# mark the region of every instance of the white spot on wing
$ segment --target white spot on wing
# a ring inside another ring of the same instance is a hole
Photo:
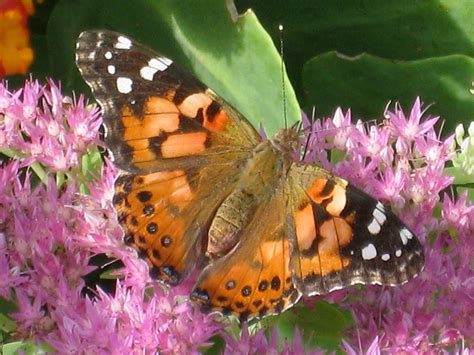
[[[126,94],[131,92],[132,90],[132,85],[133,83],[131,79],[129,78],[123,77],[119,77],[116,82],[118,91],[123,94]]]
[[[413,238],[413,234],[407,229],[404,226],[400,231],[400,237],[404,246],[405,245],[408,243],[408,240]]]
[[[395,251],[395,255],[396,257],[400,257],[402,255],[402,251],[399,249]]]
[[[401,233],[404,233],[408,239],[412,239],[413,238],[413,234],[406,228],[402,228]]]
[[[375,235],[379,233],[381,229],[381,228],[379,224],[375,218],[374,218],[368,226],[367,229],[368,227],[369,232],[373,235]]]
[[[112,53],[110,51],[106,51],[108,52],[105,52],[104,57],[109,60],[112,58]]]
[[[386,217],[385,213],[377,208],[376,208],[373,213],[374,219],[376,219],[379,224],[382,225],[386,221]]]
[[[387,261],[390,260],[390,255],[388,254],[383,254],[381,257],[381,258],[383,261]]]
[[[381,228],[381,227],[385,222],[387,218],[385,214],[385,209],[382,203],[380,202],[379,201],[373,211],[373,218],[371,222],[367,227],[369,231],[372,235],[376,235],[380,232]]]
[[[154,74],[159,70],[157,69],[149,66],[145,66],[140,69],[140,75],[143,79],[147,80],[152,81],[153,79]]]
[[[362,249],[362,258],[365,260],[370,260],[374,259],[377,255],[377,252],[375,246],[372,244],[368,244],[367,246]]]
[[[131,40],[123,36],[118,36],[117,41],[114,46],[115,48],[120,49],[130,49],[132,45],[132,44]]]
[[[113,65],[108,65],[107,68],[108,73],[113,75],[114,73],[115,75],[116,69],[114,65]]]
[[[153,58],[149,60],[148,65],[149,67],[154,68],[157,70],[161,71],[165,70],[172,64],[172,60],[168,59],[170,58],[162,57],[158,57],[160,58]]]
[[[379,201],[378,200],[376,207],[378,209],[383,212],[385,212],[385,208],[383,204]]]

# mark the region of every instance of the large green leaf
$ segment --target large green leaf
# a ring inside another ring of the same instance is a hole
[[[304,87],[308,95],[307,104],[316,106],[318,113],[329,114],[336,106],[351,107],[354,116],[367,118],[382,117],[382,110],[388,101],[400,101],[407,110],[412,104],[416,96],[420,96],[426,104],[433,104],[429,111],[430,115],[439,115],[446,120],[446,130],[451,132],[459,122],[472,120],[474,113],[474,97],[470,92],[474,75],[474,59],[463,55],[459,55],[411,61],[392,61],[368,55],[363,55],[352,58],[347,57],[331,52],[315,57],[304,66]],[[326,89],[330,86],[331,90]]]
[[[278,331],[280,339],[293,339],[296,327],[299,330],[306,348],[311,349],[321,348],[331,351],[338,351],[340,345],[344,335],[344,331],[354,324],[350,311],[340,308],[336,305],[328,303],[324,301],[317,301],[313,309],[309,309],[302,305],[298,305],[278,316],[269,317],[262,320],[261,324],[266,326],[268,330],[275,326]]]
[[[389,98],[400,97],[405,104],[411,104],[417,95],[428,103],[435,103],[434,111],[448,121],[447,129],[451,130],[457,122],[468,122],[474,114],[468,88],[474,76],[467,59],[450,58],[451,55],[462,55],[474,58],[474,0],[425,0],[421,1],[405,0],[370,0],[358,1],[336,0],[332,1],[316,0],[287,1],[281,0],[240,0],[236,3],[242,11],[251,6],[276,42],[279,38],[275,27],[281,22],[285,27],[285,59],[290,77],[297,92],[300,102],[307,108],[315,104],[319,116],[331,115],[337,106],[351,107],[364,118],[378,116]],[[385,65],[362,65],[364,58],[350,66],[348,62],[333,54],[326,54],[335,51],[351,58],[365,53],[387,60]],[[303,72],[302,68],[309,61],[313,62],[314,56],[325,62],[319,65],[318,77],[304,77],[314,72],[307,69]],[[400,62],[414,62],[407,70],[415,76],[403,75],[404,69]],[[402,75],[405,80],[390,80],[397,75]],[[419,61],[430,58],[432,62]],[[310,91],[308,98],[305,89]]]
[[[283,125],[284,119],[281,72],[281,62],[278,51],[253,12],[249,11],[234,22],[224,2],[220,0],[193,1],[149,0],[140,0],[132,2],[124,0],[95,1],[87,0],[76,2],[64,0],[59,2],[52,14],[48,26],[49,50],[54,69],[55,77],[64,79],[69,88],[77,88],[78,78],[73,63],[74,43],[80,31],[89,28],[107,28],[122,32],[173,58],[178,63],[192,71],[203,81],[242,112],[255,126],[264,121],[265,128],[271,133]],[[300,110],[293,90],[285,75],[287,113],[290,125],[300,119]]]
[[[251,7],[276,41],[278,37],[276,26],[281,23],[285,26],[285,43],[286,53],[285,58],[293,84],[299,89],[301,80],[301,70],[304,63],[316,55],[335,50],[346,55],[353,56],[363,53],[368,53],[381,57],[400,60],[411,60],[455,54],[474,56],[474,0],[425,0],[421,1],[405,0],[370,0],[358,1],[336,0],[331,1],[319,0],[301,0],[297,1],[275,0],[239,0],[236,4],[242,12]]]

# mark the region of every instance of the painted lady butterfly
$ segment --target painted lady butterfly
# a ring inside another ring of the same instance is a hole
[[[108,132],[106,142],[123,172],[116,181],[114,203],[125,232],[125,242],[134,246],[149,263],[151,276],[171,285],[177,285],[195,268],[204,267],[190,297],[202,306],[203,310],[234,314],[243,319],[278,313],[294,305],[302,295],[308,296],[327,293],[353,284],[374,284],[393,285],[402,284],[420,272],[424,262],[422,246],[411,231],[384,205],[348,183],[316,165],[292,160],[292,152],[298,144],[298,133],[292,129],[281,129],[271,140],[263,140],[254,128],[243,116],[211,90],[196,79],[176,66],[173,61],[135,42],[123,35],[105,30],[83,32],[77,41],[76,63],[84,79],[90,86],[102,109]],[[214,260],[205,266],[206,258]]]

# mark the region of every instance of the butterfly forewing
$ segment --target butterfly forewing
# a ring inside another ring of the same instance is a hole
[[[368,284],[397,285],[405,282],[416,275],[422,270],[424,261],[422,246],[414,235],[388,208],[362,191],[349,184],[344,180],[332,176],[318,166],[295,164],[292,169],[289,188],[293,199],[293,215],[295,223],[295,246],[292,257],[292,267],[300,272],[295,274],[295,283],[305,295],[324,294],[354,284]]]
[[[101,106],[104,120],[108,129],[106,140],[107,145],[113,152],[116,164],[125,170],[132,172],[147,172],[202,165],[207,163],[210,155],[231,150],[237,153],[250,148],[260,139],[253,127],[236,111],[195,78],[181,69],[170,59],[118,33],[104,30],[82,32],[78,39],[76,54],[76,63],[82,75],[91,88],[95,97]]]
[[[246,160],[260,139],[253,127],[236,111],[195,78],[180,69],[168,58],[120,34],[105,30],[83,32],[78,38],[76,56],[77,66],[101,106],[107,130],[106,139],[107,147],[113,152],[115,163],[124,170],[116,181],[114,201],[119,220],[124,229],[126,242],[134,247],[147,259],[153,276],[170,284],[178,284],[202,259],[206,245],[207,229],[217,208],[236,183],[242,161]]]

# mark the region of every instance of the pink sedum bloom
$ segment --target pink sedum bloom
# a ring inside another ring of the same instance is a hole
[[[240,338],[237,340],[227,335],[227,334],[223,336],[226,341],[226,349],[224,354],[237,354],[241,355],[250,354],[283,354],[287,355],[292,354],[323,354],[326,352],[312,351],[305,351],[299,331],[296,328],[293,340],[285,339],[279,339],[278,334],[275,327],[268,337],[265,334],[264,329],[259,330],[250,335],[248,327],[244,324]]]
[[[116,221],[116,213],[112,206],[113,184],[117,171],[107,160],[98,179],[89,184],[90,195],[79,194],[78,185],[73,180],[59,188],[51,176],[46,184],[30,185],[31,178],[30,167],[39,163],[51,172],[81,171],[81,157],[99,143],[99,130],[101,119],[95,106],[86,107],[84,99],[72,100],[62,95],[58,86],[51,82],[44,86],[29,81],[22,90],[10,93],[2,83],[0,87],[0,136],[6,137],[0,149],[9,149],[23,161],[14,160],[0,167],[0,276],[1,296],[16,303],[19,310],[9,315],[17,322],[16,336],[47,343],[57,351],[63,353],[152,353],[157,351],[191,353],[208,344],[208,339],[222,327],[213,317],[201,313],[187,300],[192,284],[186,283],[173,289],[165,289],[150,280],[145,262],[137,258],[136,252],[124,246],[122,239],[123,233]],[[121,276],[112,295],[100,289],[88,289],[92,296],[85,296],[86,285],[84,277],[97,268],[90,263],[92,256],[105,254],[122,262],[125,267],[115,272]]]
[[[0,115],[2,119],[0,126],[0,149],[10,149],[19,156],[32,156],[52,172],[65,172],[79,164],[79,160],[83,154],[87,152],[87,147],[91,148],[100,143],[98,129],[102,121],[97,106],[86,107],[82,96],[75,102],[69,98],[62,96],[60,87],[50,80],[47,87],[41,85],[37,81],[26,83],[23,89],[12,93],[8,91],[5,84],[0,84]]]
[[[433,130],[434,125],[439,119],[439,117],[430,118],[422,120],[425,110],[422,110],[422,103],[419,97],[417,98],[411,110],[410,114],[407,119],[400,105],[396,104],[395,111],[393,112],[386,110],[385,115],[389,120],[389,126],[393,131],[396,138],[396,148],[399,154],[403,155],[411,153],[411,147],[415,139],[422,136],[426,133]]]
[[[266,336],[264,330],[251,333],[245,325],[240,336],[232,337],[223,332],[224,323],[218,323],[215,316],[202,314],[188,299],[192,278],[176,288],[165,288],[150,279],[147,266],[132,249],[124,246],[112,202],[114,181],[117,171],[106,158],[99,175],[92,181],[83,178],[90,194],[82,195],[74,178],[63,184],[58,183],[59,172],[81,177],[82,157],[98,146],[101,120],[97,106],[87,106],[83,96],[75,100],[62,96],[59,86],[50,81],[45,87],[36,82],[27,82],[22,90],[10,92],[5,84],[0,84],[0,150],[14,158],[0,167],[0,296],[17,304],[18,310],[10,315],[17,323],[16,337],[47,343],[57,352],[76,353],[197,353],[208,345],[211,337],[219,333],[226,341],[225,353],[308,353],[301,334],[297,329],[292,340],[279,339],[275,329]],[[428,352],[451,350],[466,351],[462,344],[472,342],[474,312],[473,308],[474,280],[471,261],[474,257],[474,207],[465,194],[455,201],[445,195],[440,203],[440,192],[450,185],[452,178],[443,174],[445,164],[451,159],[452,137],[440,140],[433,127],[438,118],[426,117],[418,98],[407,118],[398,104],[393,112],[387,109],[387,120],[381,125],[367,125],[359,121],[353,124],[350,111],[337,110],[334,117],[311,122],[302,118],[308,140],[305,162],[315,161],[392,206],[395,211],[416,233],[425,246],[426,261],[425,270],[419,277],[400,287],[353,287],[323,297],[352,311],[356,323],[343,343],[347,353]],[[114,271],[116,279],[112,292],[86,284],[85,276],[98,270],[91,261],[96,255],[106,255],[112,260],[120,261],[123,267]],[[50,174],[41,183],[33,178],[34,167],[40,165]],[[338,154],[338,162],[330,163],[329,149]],[[440,205],[442,218],[435,217],[433,211]]]

